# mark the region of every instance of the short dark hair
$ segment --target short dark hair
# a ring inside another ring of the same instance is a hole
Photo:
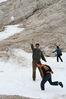
[[[56,47],[59,48],[59,46]]]
[[[37,43],[34,45],[37,46],[37,45],[40,46],[40,45],[41,44]]]

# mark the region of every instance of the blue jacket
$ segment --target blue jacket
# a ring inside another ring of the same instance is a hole
[[[58,48],[52,53],[57,52],[58,55],[62,54],[62,52],[60,48]]]

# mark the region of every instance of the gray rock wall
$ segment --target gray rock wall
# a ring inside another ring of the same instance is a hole
[[[13,24],[18,23],[16,24],[23,23],[23,25],[25,29],[22,33],[19,34],[2,41],[2,43],[0,40],[0,50],[4,49],[8,46],[12,48],[14,47],[23,49],[29,52],[31,51],[30,46],[31,40],[33,37],[35,41],[36,42],[34,43],[39,42],[41,46],[41,49],[44,50],[47,55],[51,55],[51,53],[56,47],[56,45],[60,45],[60,46],[64,52],[65,50],[66,52],[66,0],[9,0],[5,3],[0,4],[0,26],[3,26],[7,24]],[[11,16],[14,16],[14,21],[11,20]],[[14,39],[15,38],[17,39]]]

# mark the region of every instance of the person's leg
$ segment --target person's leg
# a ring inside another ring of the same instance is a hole
[[[57,56],[57,62],[59,62],[58,55]]]
[[[61,61],[62,63],[63,61],[61,57],[60,55],[59,57]]]
[[[31,63],[33,64],[32,69],[33,67],[33,72],[32,77],[35,82],[36,76],[36,63],[35,62]]]
[[[48,82],[52,85],[58,86],[58,81],[56,81],[52,82],[51,73],[50,75],[50,79],[49,77]]]
[[[45,76],[43,80],[42,78],[41,85],[41,90],[45,90],[45,84],[48,80],[50,77],[49,73],[48,75]]]
[[[42,78],[42,74],[40,68],[38,66],[38,69],[40,73],[41,78]],[[38,62],[41,63],[41,61]]]
[[[63,87],[63,83],[61,82],[56,81],[52,82],[51,74],[50,73],[50,77],[48,81],[51,85],[57,86],[60,85],[61,87],[62,89]]]

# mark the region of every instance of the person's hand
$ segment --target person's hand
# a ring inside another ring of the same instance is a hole
[[[51,52],[54,53],[54,52],[55,51]]]
[[[45,62],[47,62],[46,59]]]
[[[53,74],[53,70],[51,73]]]
[[[32,45],[34,43],[34,39],[32,39]]]

